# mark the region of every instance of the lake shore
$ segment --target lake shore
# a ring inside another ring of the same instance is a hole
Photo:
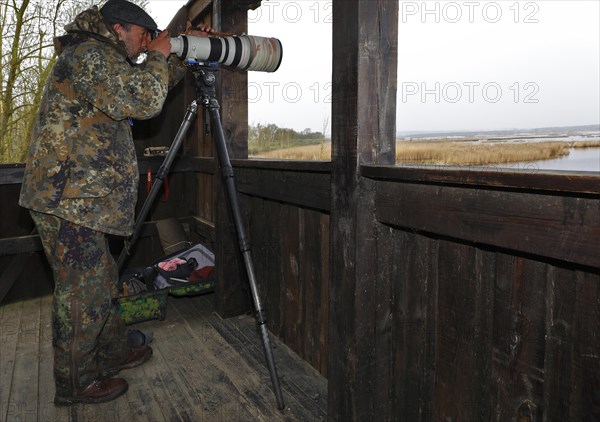
[[[534,141],[527,141],[526,139],[510,140],[455,140],[397,141],[396,146],[396,164],[466,165],[479,166],[499,164],[505,164],[525,162],[533,162],[560,158],[569,155],[572,148],[600,148],[600,140],[570,141],[543,141],[538,138]]]
[[[596,137],[585,137],[575,140],[571,140],[566,136],[563,141],[556,137],[531,136],[529,137],[496,138],[483,139],[472,137],[466,137],[453,139],[443,138],[433,138],[413,140],[400,139],[396,140],[396,164],[448,165],[452,166],[461,165],[478,166],[533,162],[556,159],[568,156],[573,148],[581,149],[586,148],[600,148],[600,139]],[[258,158],[288,159],[297,160],[329,160],[331,156],[331,145],[329,141],[318,145],[312,145],[265,152],[251,157]]]

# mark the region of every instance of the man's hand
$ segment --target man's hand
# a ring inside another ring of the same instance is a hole
[[[148,43],[147,48],[148,51],[158,51],[162,53],[165,58],[168,58],[171,52],[171,46],[169,34],[167,30],[163,30],[154,40],[152,40]]]
[[[214,28],[207,24],[200,24],[197,26],[192,28],[191,22],[188,21],[188,26],[184,34],[191,35],[202,37],[207,37],[213,33],[216,32]]]

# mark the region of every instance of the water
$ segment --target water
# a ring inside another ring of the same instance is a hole
[[[578,172],[590,172],[595,173],[600,177],[600,148],[587,148],[581,149],[572,148],[569,155],[556,159],[544,160],[532,162],[525,162],[502,164],[488,165],[483,167],[493,168],[497,170],[516,170],[522,172],[529,172],[533,173],[539,170],[577,171]]]
[[[600,173],[600,148],[586,148],[582,149],[570,149],[570,155],[556,159],[539,161],[531,164],[542,170],[561,170],[584,171]]]
[[[600,173],[600,148],[571,148],[569,155],[555,159],[545,160],[523,164],[507,165],[510,168],[515,167],[528,169],[532,171],[539,170],[579,171]],[[599,137],[597,131],[592,133],[582,133],[559,137],[543,136],[536,138],[529,138],[525,139],[517,138],[510,138],[495,143],[502,143],[511,142],[515,143],[528,142],[550,142],[554,141],[561,142],[584,141],[598,141]],[[489,141],[483,141],[489,143]]]
[[[589,172],[595,173],[600,177],[600,148],[595,147],[593,148],[571,148],[569,155],[560,158],[554,159],[523,163],[502,164],[488,165],[483,167],[505,170],[515,169],[519,171],[527,171],[534,172],[538,170],[547,170]],[[508,136],[504,137],[500,136],[492,139],[483,137],[481,140],[472,140],[473,143],[490,144],[508,144],[546,142],[566,142],[589,141],[598,141],[600,138],[598,131],[582,131],[578,133],[549,135],[551,134],[528,134]],[[444,139],[461,138],[461,136],[453,137],[448,136],[443,138],[428,138],[431,139]]]

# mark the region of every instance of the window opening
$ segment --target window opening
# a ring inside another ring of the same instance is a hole
[[[600,52],[599,3],[586,1],[492,1],[470,2],[440,1],[400,1],[399,6],[399,36],[397,114],[397,164],[425,164],[437,166],[482,166],[486,168],[536,172],[547,169],[600,172],[599,56]]]

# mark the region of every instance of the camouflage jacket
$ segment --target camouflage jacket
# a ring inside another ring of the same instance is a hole
[[[173,55],[168,62],[160,52],[149,52],[143,64],[134,66],[129,63],[124,45],[113,30],[105,24],[96,6],[79,14],[74,22],[65,27],[67,35],[55,39],[58,57],[45,86],[37,117],[32,134],[19,203],[23,207],[50,214],[98,231],[119,235],[128,235],[132,232],[139,179],[136,155],[132,138],[131,119],[148,119],[158,114],[161,110],[169,88],[184,76],[185,70]]]

